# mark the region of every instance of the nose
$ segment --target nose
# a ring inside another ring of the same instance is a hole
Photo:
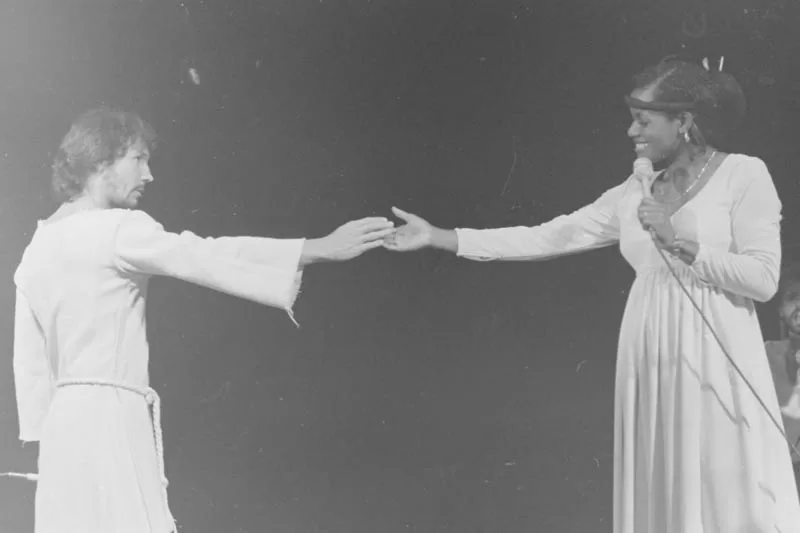
[[[151,172],[148,164],[145,164],[143,170],[141,177],[142,181],[146,183],[151,183],[154,179]]]
[[[638,126],[636,121],[632,121],[632,122],[627,131],[627,135],[631,138],[633,138],[637,135],[638,131]]]

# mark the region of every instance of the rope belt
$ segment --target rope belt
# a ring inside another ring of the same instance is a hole
[[[61,388],[71,386],[97,386],[121,389],[137,394],[145,398],[149,408],[152,409],[152,418],[157,460],[165,508],[174,529],[175,522],[169,507],[167,492],[168,480],[165,474],[163,444],[161,421],[160,398],[155,390],[149,387],[136,387],[122,383],[107,380],[95,379],[65,379],[57,382],[56,387]],[[38,480],[38,474],[23,474],[10,472],[3,474],[10,477],[19,477],[34,481]]]

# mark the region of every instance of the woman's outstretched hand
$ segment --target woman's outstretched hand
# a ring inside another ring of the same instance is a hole
[[[348,222],[344,224],[325,237],[317,239],[307,239],[304,246],[300,262],[304,265],[321,261],[346,261],[357,257],[369,250],[384,246],[384,240],[394,232],[394,223],[383,217],[369,217]]]
[[[432,236],[435,229],[432,225],[420,217],[406,212],[392,206],[392,212],[399,218],[403,220],[405,224],[399,227],[392,233],[385,238],[383,245],[386,249],[397,251],[411,251],[430,246],[432,243]]]

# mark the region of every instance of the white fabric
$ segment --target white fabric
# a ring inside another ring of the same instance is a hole
[[[756,398],[733,369],[700,316],[670,272],[636,215],[643,189],[633,175],[588,206],[533,228],[522,227],[484,230],[457,229],[460,256],[476,260],[540,260],[619,243],[622,254],[636,273],[623,317],[618,346],[615,404],[614,533],[713,533],[800,532],[800,509],[787,444]],[[670,257],[679,277],[712,324],[730,354],[779,422],[780,412],[753,300],[766,301],[776,292],[780,266],[780,202],[767,169],[761,159],[733,153],[725,159],[706,185],[671,218],[681,237],[701,243],[700,253],[691,267]]]
[[[145,305],[148,281],[152,275],[170,276],[290,312],[300,286],[299,262],[303,239],[282,240],[252,237],[201,238],[189,232],[171,233],[142,211],[114,210],[81,211],[58,221],[39,225],[14,276],[17,289],[14,349],[14,368],[21,441],[40,441],[35,518],[35,533],[167,533],[175,528],[165,497],[153,425],[147,396],[129,392],[149,390]],[[121,384],[125,387],[79,385],[56,387],[57,382],[70,383],[78,381]]]

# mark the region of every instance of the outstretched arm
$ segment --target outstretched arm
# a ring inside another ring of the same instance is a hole
[[[630,180],[604,193],[598,200],[568,215],[561,216],[535,227],[515,227],[492,229],[460,229],[448,230],[437,228],[417,216],[393,207],[394,214],[407,222],[385,241],[385,248],[397,251],[409,251],[429,247],[449,251],[473,260],[539,260],[607,246],[619,240],[619,222],[617,216],[617,206]]]
[[[326,237],[319,239],[278,239],[251,237],[202,238],[188,231],[179,234],[165,231],[163,226],[142,211],[130,211],[124,216],[117,231],[114,247],[117,267],[125,273],[170,276],[269,306],[290,310],[298,292],[302,268],[309,264],[325,261],[341,261],[354,258],[368,250],[381,246],[384,238],[393,230],[391,222],[380,218],[363,219],[347,223]]]

